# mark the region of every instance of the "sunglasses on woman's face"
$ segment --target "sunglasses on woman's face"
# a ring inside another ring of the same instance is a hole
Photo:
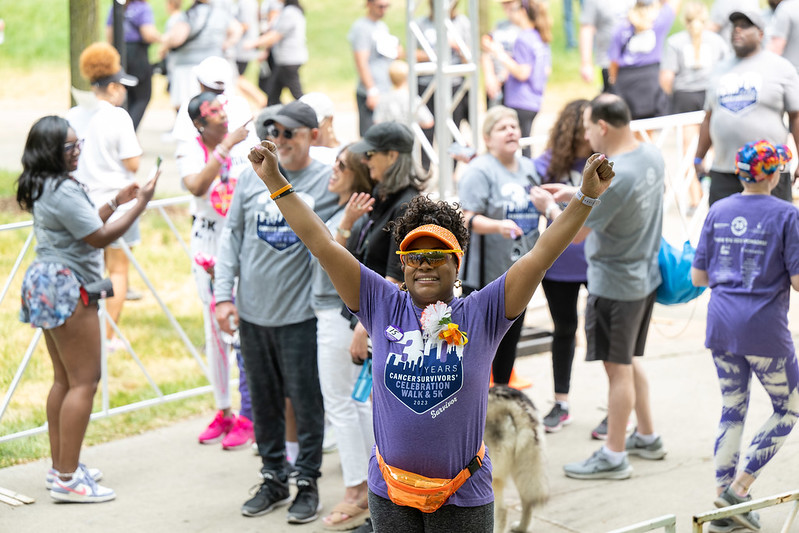
[[[64,149],[66,153],[70,153],[74,151],[75,150],[80,150],[82,147],[84,141],[83,139],[79,139],[79,140],[73,142],[67,143],[64,144]]]
[[[364,158],[368,161],[370,160],[379,152],[374,150],[371,150],[364,153]]]
[[[267,130],[267,136],[278,139],[282,135],[284,139],[288,140],[292,139],[296,131],[297,130],[286,129],[281,132],[278,128],[274,126],[270,126]]]
[[[461,253],[461,250],[414,250],[410,251],[398,251],[396,252],[400,257],[402,263],[406,266],[413,268],[417,268],[421,266],[423,262],[427,262],[430,267],[437,267],[445,264],[447,260],[447,254]]]

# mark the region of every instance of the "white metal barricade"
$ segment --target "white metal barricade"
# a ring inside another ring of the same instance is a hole
[[[676,533],[676,515],[665,515],[660,517],[644,521],[633,525],[618,529],[613,530],[608,533],[643,533],[663,528],[665,533]]]
[[[164,394],[149,374],[147,370],[124,334],[105,312],[104,302],[101,301],[100,308],[101,331],[105,331],[106,319],[124,344],[127,351],[140,369],[157,397],[110,408],[110,396],[107,367],[107,353],[105,335],[101,335],[102,371],[100,392],[102,409],[91,414],[92,419],[105,418],[112,415],[127,412],[206,393],[211,391],[210,385],[177,392],[170,394]],[[140,264],[132,254],[129,247],[120,239],[126,255],[145,283],[175,331],[204,374],[208,375],[206,363],[156,289]],[[0,405],[0,421],[1,421],[42,337],[42,329],[36,329],[30,342]],[[28,221],[0,226],[0,232],[28,230],[28,235],[17,257],[0,294],[0,303],[4,299],[33,241],[32,221]],[[165,208],[169,206],[187,205],[191,197],[185,196],[175,198],[153,201],[148,204],[148,211],[157,212],[164,220],[186,255],[190,259],[189,248],[172,221]],[[0,436],[0,443],[44,432],[47,430],[46,424],[35,428]]]
[[[774,506],[793,501],[794,503],[779,533],[788,533],[799,511],[799,490],[785,493],[774,496],[766,497],[735,505],[722,508],[694,516],[692,529],[693,533],[703,533],[704,524],[713,520],[725,518],[755,510]]]

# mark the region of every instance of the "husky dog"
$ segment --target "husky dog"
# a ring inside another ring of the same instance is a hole
[[[493,468],[493,489],[495,497],[495,510],[494,533],[504,533],[506,529],[507,511],[504,500],[504,486],[512,478],[520,496],[522,507],[521,521],[512,525],[513,532],[526,532],[530,524],[533,507],[547,500],[549,496],[549,486],[545,463],[545,452],[544,431],[538,412],[531,399],[518,390],[498,384],[489,390],[484,440],[489,450]]]

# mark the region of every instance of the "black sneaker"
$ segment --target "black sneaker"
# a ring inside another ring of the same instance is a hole
[[[568,409],[564,408],[559,402],[556,401],[552,409],[543,419],[543,424],[546,432],[551,433],[559,431],[563,426],[571,423],[571,418]]]
[[[242,505],[241,512],[244,516],[253,517],[262,515],[270,512],[280,506],[288,504],[291,500],[288,485],[285,480],[281,480],[275,472],[269,471],[263,471],[261,474],[263,481],[254,496]]]
[[[322,507],[319,497],[316,480],[305,477],[299,477],[296,482],[298,490],[295,498],[289,509],[287,517],[288,523],[299,524],[307,523],[316,520]]]

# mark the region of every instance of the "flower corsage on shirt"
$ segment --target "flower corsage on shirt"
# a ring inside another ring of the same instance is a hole
[[[424,355],[427,356],[433,346],[437,346],[439,354],[442,354],[443,343],[447,344],[447,351],[454,347],[459,358],[463,356],[463,347],[468,341],[467,333],[459,329],[459,325],[453,322],[451,318],[452,311],[451,307],[440,301],[426,307],[422,313],[420,320],[424,342]]]

